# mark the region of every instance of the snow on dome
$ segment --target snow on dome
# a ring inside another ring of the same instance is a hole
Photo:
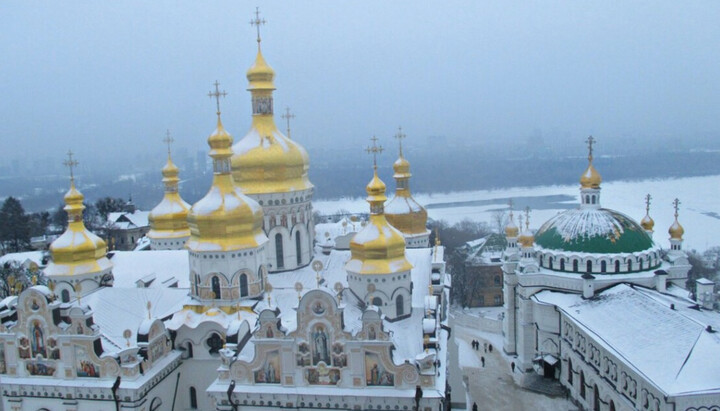
[[[547,221],[538,231],[535,236],[535,243],[545,249],[594,253],[629,253],[647,250],[653,247],[653,242],[644,229],[629,217],[621,213],[607,209],[583,209],[566,210]]]

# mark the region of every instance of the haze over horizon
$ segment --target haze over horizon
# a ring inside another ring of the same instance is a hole
[[[720,132],[720,53],[716,45],[720,34],[720,3],[708,1],[574,2],[547,2],[531,4],[458,1],[432,3],[367,1],[338,4],[330,1],[293,2],[268,1],[257,5],[267,24],[262,27],[263,54],[276,72],[275,113],[279,128],[286,129],[280,115],[288,105],[295,114],[291,135],[309,149],[365,147],[373,134],[387,147],[394,143],[390,137],[401,124],[411,145],[438,137],[456,145],[512,146],[520,152],[530,137],[554,150],[581,146],[588,133],[597,136],[605,147],[623,147],[623,142],[674,145],[717,142]],[[249,25],[257,4],[226,1],[199,4],[188,1],[97,3],[84,1],[50,2],[9,1],[0,6],[0,25],[4,28],[0,43],[0,93],[0,138],[5,152],[0,168],[14,159],[24,162],[56,162],[58,169],[69,147],[87,168],[155,161],[160,168],[166,151],[162,139],[169,128],[176,141],[174,150],[206,150],[206,138],[214,128],[214,104],[206,95],[216,79],[229,94],[222,102],[223,122],[236,141],[244,136],[250,124],[250,100],[245,73],[256,57],[255,29]]]

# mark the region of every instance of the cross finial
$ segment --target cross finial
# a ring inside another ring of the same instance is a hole
[[[291,114],[290,108],[286,107],[285,113],[280,116],[287,121],[287,137],[290,138],[290,120],[294,118],[295,118],[295,114]]]
[[[649,210],[652,198],[650,194],[649,193],[645,196],[646,208],[646,214],[650,215],[649,214]]]
[[[250,21],[251,26],[256,26],[257,30],[257,36],[258,50],[260,47],[261,40],[260,31],[260,26],[265,24],[267,20],[263,19],[260,19],[259,14],[260,16],[259,7],[256,7],[255,18]]]
[[[219,89],[219,82],[216,80],[214,83],[215,91],[213,92],[208,92],[208,96],[212,98],[214,97],[216,100],[217,113],[218,117],[219,117],[221,113],[220,108],[220,97],[224,97],[228,94],[223,90],[222,93]]]
[[[523,216],[524,215],[520,214],[518,216],[519,225],[518,225],[521,229],[523,226]]]
[[[378,139],[375,135],[371,139],[372,143],[371,147],[366,148],[366,152],[373,155],[373,165],[376,170],[377,168],[377,164],[376,159],[378,154],[382,153],[383,149],[382,146],[379,146],[375,143],[377,143]]]
[[[74,173],[73,169],[78,165],[78,161],[73,159],[73,152],[69,149],[67,153],[68,159],[63,162],[63,164],[69,168],[71,182],[74,182]]]
[[[507,204],[509,209],[510,219],[514,218],[513,217],[513,209],[514,203],[512,198],[510,199],[509,199]]]
[[[531,210],[529,206],[526,206],[525,211],[525,218],[526,230],[529,230],[530,218],[530,212]]]
[[[168,157],[170,157],[171,153],[171,145],[174,141],[174,140],[171,136],[169,129],[166,132],[166,136],[163,140],[163,142],[167,144],[168,150]]]
[[[588,145],[589,152],[588,157],[589,161],[592,161],[593,159],[593,144],[597,141],[591,136],[590,135],[586,141]]]
[[[399,146],[399,156],[401,157],[403,156],[402,147],[402,140],[407,137],[406,136],[402,131],[402,127],[398,127],[398,131],[395,135],[394,137],[398,140]]]
[[[673,206],[675,211],[674,214],[676,220],[679,214],[679,212],[678,214],[680,202],[678,198],[676,198],[673,202]]]

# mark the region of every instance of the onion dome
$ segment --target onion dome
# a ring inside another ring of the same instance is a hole
[[[152,209],[148,217],[151,229],[148,233],[148,237],[155,239],[160,239],[183,238],[188,237],[190,233],[187,221],[187,217],[190,205],[183,200],[178,193],[179,171],[172,161],[169,150],[167,163],[162,170],[163,182],[165,189],[164,197],[158,205]]]
[[[274,71],[266,62],[259,48],[254,65],[246,72],[252,99],[252,125],[246,136],[233,146],[232,172],[235,182],[247,194],[281,193],[309,189],[313,187],[308,177],[309,157],[306,151],[301,145],[287,137],[278,130],[274,120],[273,109]]]
[[[385,207],[386,218],[391,225],[398,229],[404,234],[422,234],[428,232],[427,225],[427,211],[412,197],[409,186],[409,180],[412,174],[410,172],[410,162],[403,157],[401,142],[400,144],[399,157],[395,162],[393,166],[395,172],[393,176],[396,181],[396,195]],[[400,140],[405,135],[400,132],[396,137]]]
[[[267,237],[262,230],[263,212],[259,204],[255,201],[243,194],[242,190],[234,184],[230,171],[230,163],[232,138],[223,126],[218,112],[217,129],[208,137],[208,143],[211,149],[209,154],[213,160],[214,175],[212,184],[208,193],[200,200],[192,206],[188,215],[188,222],[190,230],[190,238],[188,242],[188,248],[192,251],[226,251],[257,247],[267,241]]]
[[[669,229],[668,232],[670,236],[670,239],[675,240],[682,240],[684,233],[684,229],[678,220],[678,208],[680,203],[678,199],[675,199],[673,203],[675,210],[674,216],[675,218],[673,223]]]
[[[367,199],[371,209],[369,221],[352,239],[350,243],[351,257],[346,266],[346,270],[361,274],[390,274],[410,270],[412,266],[405,256],[405,239],[400,231],[388,223],[384,213],[383,204],[387,198],[385,194],[386,186],[379,178],[375,166],[374,175],[366,189],[368,195]]]
[[[581,176],[580,180],[581,188],[584,189],[599,189],[602,181],[602,178],[593,165],[593,149],[592,147],[595,141],[595,140],[591,135],[587,140],[589,148],[588,161],[588,166]]]
[[[528,248],[534,246],[535,240],[533,233],[529,230],[529,207],[526,211],[525,228],[519,236],[517,241],[520,243],[522,248]],[[521,220],[520,226],[522,226],[522,218]]]
[[[66,205],[64,209],[68,215],[68,226],[65,232],[50,245],[50,250],[52,257],[52,262],[45,271],[47,276],[96,274],[111,267],[111,263],[106,257],[107,247],[105,241],[88,230],[85,226],[83,220],[83,212],[85,208],[83,204],[84,196],[75,188],[74,179],[71,179],[71,187],[64,197]]]

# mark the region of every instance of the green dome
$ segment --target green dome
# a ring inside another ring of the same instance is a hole
[[[599,253],[608,254],[637,252],[647,250],[653,247],[653,241],[643,228],[628,216],[609,209],[576,209],[565,211],[547,221],[538,231],[535,236],[535,243],[545,249],[573,252]]]

